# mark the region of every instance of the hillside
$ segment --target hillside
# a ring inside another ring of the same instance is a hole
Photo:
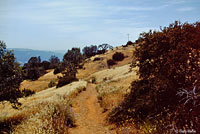
[[[54,113],[54,110],[63,107],[63,108],[62,110],[56,112],[61,112],[60,114],[62,114],[62,112],[67,112],[69,110],[64,108],[65,106],[67,106],[69,101],[70,101],[70,97],[75,95],[79,92],[85,89],[87,85],[87,82],[83,81],[78,81],[62,87],[57,89],[55,87],[44,90],[33,95],[29,97],[20,99],[19,102],[23,104],[20,108],[21,109],[13,109],[9,103],[7,102],[3,104],[0,104],[0,133],[10,133],[11,128],[10,124],[15,125],[15,130],[13,130],[13,134],[24,133],[31,133],[29,132],[36,133],[48,133],[42,126],[48,125],[54,125],[49,122],[49,118],[53,118],[51,117],[56,116],[62,120],[62,118]],[[55,129],[51,126],[51,128],[47,128],[51,131]]]
[[[133,58],[133,52],[135,48],[132,46],[128,46],[130,47],[117,47],[112,50],[107,51],[105,54],[103,54],[97,55],[85,60],[84,63],[83,69],[79,69],[77,74],[77,78],[79,79],[83,79],[87,80],[92,77],[92,74],[99,72],[103,70],[107,70],[108,68],[106,61],[109,59],[111,59],[113,54],[116,52],[122,52],[125,56],[126,58],[122,61],[118,62],[116,65],[112,66],[113,70],[116,67],[118,67],[129,64],[132,62]],[[48,88],[48,85],[51,80],[57,82],[57,77],[61,75],[59,74],[55,75],[53,74],[53,70],[48,70],[50,71],[46,74],[42,76],[37,80],[36,81],[26,80],[21,83],[20,89],[25,89],[23,88],[30,89],[37,92]],[[100,60],[98,61],[92,61],[99,56]],[[130,69],[129,68],[127,65],[125,69],[125,71]]]
[[[133,56],[134,46],[130,46],[126,47],[118,47],[108,51],[104,54],[94,56],[86,60],[85,60],[83,68],[78,70],[77,76],[81,81],[70,84],[60,88],[48,88],[48,83],[52,80],[56,82],[57,78],[60,74],[56,75],[53,74],[53,70],[49,70],[49,72],[35,81],[28,81],[26,80],[21,83],[21,89],[26,88],[36,92],[34,95],[29,97],[18,100],[23,104],[19,111],[12,109],[9,103],[0,106],[1,112],[1,122],[7,122],[7,126],[12,120],[16,121],[13,133],[24,133],[32,131],[36,132],[40,130],[37,129],[38,126],[43,132],[48,133],[49,130],[54,131],[54,125],[46,129],[42,129],[41,122],[45,122],[45,121],[50,119],[51,115],[56,116],[51,112],[51,107],[62,110],[59,108],[63,105],[70,105],[72,109],[70,113],[76,115],[72,118],[75,122],[76,127],[72,128],[64,132],[71,134],[79,132],[80,134],[97,133],[101,134],[106,133],[104,132],[113,134],[117,132],[122,132],[124,129],[117,128],[111,124],[107,124],[106,120],[108,113],[123,100],[124,96],[130,91],[130,85],[132,81],[138,79],[136,72],[137,69],[130,69],[130,64],[133,60]],[[116,52],[120,52],[124,54],[126,58],[122,61],[117,62],[117,64],[111,67],[108,67],[106,61],[112,58],[112,55]],[[137,130],[133,127],[129,131],[134,132]],[[45,125],[50,125],[47,123],[43,123],[43,126],[46,127]],[[63,130],[65,128],[59,128],[59,131]],[[94,59],[98,57],[99,60],[95,61]],[[41,107],[41,110],[37,109]],[[87,81],[89,84],[86,85]],[[50,116],[47,115],[48,112]],[[61,126],[63,124],[60,122]],[[65,104],[63,101],[64,98]],[[57,118],[61,118],[60,116]],[[53,118],[50,120],[54,120]],[[95,121],[91,120],[95,119]]]
[[[0,27],[0,134],[200,134],[200,0],[160,0],[155,1],[144,0],[33,0],[0,0],[0,16],[1,20]]]
[[[126,58],[122,61],[118,62],[116,65],[112,66],[113,68],[116,67],[124,65],[129,64],[133,61],[133,51],[136,49],[132,46],[124,47],[119,46],[121,47],[116,47],[110,50],[109,50],[104,54],[97,55],[85,60],[84,64],[83,69],[79,70],[78,71],[77,77],[80,78],[84,78],[94,73],[102,70],[107,69],[109,68],[107,64],[107,60],[110,59],[112,59],[112,55],[116,52],[120,52],[124,54]],[[94,62],[95,58],[99,58],[99,60],[95,61]]]
[[[9,48],[9,50],[13,50],[14,52],[15,58],[16,56],[16,61],[17,61],[22,64],[27,63],[30,58],[32,57],[36,57],[40,56],[42,61],[45,60],[47,60],[47,62],[52,55],[53,55],[57,56],[61,61],[62,59],[62,58],[65,52],[63,51],[54,51],[56,52],[50,51],[34,50],[30,49],[18,48]]]
[[[57,82],[58,78],[56,78],[62,74],[60,74],[54,75],[53,72],[53,70],[49,70],[48,73],[47,73],[39,78],[38,80],[34,81],[28,80],[24,80],[21,84],[20,88],[22,91],[25,87],[25,89],[29,89],[33,91],[38,92],[44,90],[48,88],[48,85],[50,82],[51,81]]]

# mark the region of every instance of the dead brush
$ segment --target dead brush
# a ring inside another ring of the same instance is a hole
[[[68,128],[74,126],[74,117],[73,112],[71,108],[72,104],[72,99],[77,96],[80,92],[86,90],[86,88],[87,82],[83,81],[81,82],[77,82],[70,84],[67,86],[60,89],[55,90],[53,89],[48,89],[48,91],[44,93],[44,91],[41,93],[37,93],[33,96],[30,96],[30,98],[24,98],[19,101],[23,104],[21,108],[17,110],[15,109],[11,109],[11,107],[6,102],[5,106],[9,106],[9,107],[5,107],[6,111],[2,105],[0,105],[2,110],[0,114],[0,134],[6,133],[17,134],[35,133],[50,134],[67,134],[68,132]]]
[[[60,97],[59,101],[49,102],[45,102],[38,105],[41,109],[41,110],[37,112],[37,113],[30,116],[29,119],[22,121],[20,125],[16,126],[12,133],[12,134],[27,133],[37,133],[48,134],[52,133],[57,134],[68,134],[68,128],[74,126],[74,116],[71,108],[68,104],[68,98]]]

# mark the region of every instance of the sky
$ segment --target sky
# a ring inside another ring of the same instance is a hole
[[[128,41],[128,33],[131,41],[138,39],[140,33],[147,32],[151,29],[158,30],[162,27],[167,26],[177,20],[183,22],[196,23],[194,22],[200,21],[200,0],[0,0],[0,40],[3,40],[6,44],[8,48],[25,48],[41,50],[65,50],[70,49],[73,47],[78,47],[83,48],[84,46],[97,45],[105,43],[109,44],[113,46],[118,46],[124,44]]]

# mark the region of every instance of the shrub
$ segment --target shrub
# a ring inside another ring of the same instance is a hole
[[[76,75],[77,69],[76,71],[76,66],[72,63],[68,62],[67,65],[66,69],[64,69],[66,70],[62,72],[63,77],[59,77],[58,83],[56,87],[56,88],[61,87],[70,83],[77,80]]]
[[[122,104],[111,112],[109,119],[112,122],[119,122],[133,118],[137,124],[151,124],[152,128],[148,128],[156,130],[156,133],[170,133],[171,130],[177,130],[192,129],[196,131],[197,133],[200,132],[199,125],[200,127],[200,104],[199,100],[200,84],[200,71],[199,67],[200,47],[200,24],[199,22],[192,24],[175,22],[174,24],[171,24],[160,31],[150,31],[147,33],[142,33],[137,41],[139,44],[135,52],[136,60],[133,64],[139,68],[138,72],[140,79],[132,83],[131,93],[125,98]]]
[[[50,62],[47,61],[43,61],[41,64],[42,67],[46,70],[50,69]]]
[[[117,61],[121,61],[125,58],[123,53],[119,52],[115,52],[112,57],[113,60]]]
[[[52,79],[48,85],[49,88],[56,86],[56,84]]]
[[[92,83],[96,83],[96,77],[91,77],[90,82]]]
[[[59,67],[57,67],[55,68],[53,73],[56,74],[60,73],[61,71]]]
[[[108,66],[112,66],[116,64],[116,63],[113,59],[109,59],[108,61],[107,59],[107,64]]]
[[[99,57],[95,57],[93,61],[98,61],[102,59]]]
[[[61,87],[65,85],[70,84],[72,82],[77,80],[75,77],[68,75],[60,78],[59,79],[58,83],[56,87],[56,88]]]
[[[30,96],[36,93],[34,92],[36,91],[30,91],[32,90],[26,89],[25,88],[21,91],[23,96],[26,97]]]
[[[50,69],[53,69],[59,66],[60,62],[60,59],[54,55],[52,55],[49,60],[50,65],[49,66]]]
[[[135,44],[131,41],[128,41],[126,45],[127,46]]]
[[[57,87],[57,88],[65,85],[77,80],[76,75],[78,66],[79,67],[81,68],[80,62],[81,63],[83,59],[83,56],[80,51],[80,48],[72,48],[72,49],[67,51],[67,52],[63,57],[63,61],[62,63],[59,67],[60,71],[62,71],[62,73],[63,77],[59,77],[58,83],[56,87]]]
[[[84,64],[79,64],[78,67],[78,69],[83,69]]]
[[[56,74],[60,73],[64,71],[67,65],[67,63],[64,62],[60,63],[56,68],[55,66],[54,73],[55,74]]]

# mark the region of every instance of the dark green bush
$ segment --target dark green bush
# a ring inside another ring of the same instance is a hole
[[[26,89],[25,88],[21,91],[22,95],[22,96],[27,97],[32,95],[35,94],[35,91],[30,91],[32,90]]]
[[[108,61],[107,59],[107,64],[109,67],[115,65],[116,63],[113,59],[109,59]]]
[[[16,61],[15,63],[15,58],[13,52],[6,49],[6,46],[4,42],[2,41],[0,41],[0,102],[3,101],[8,101],[15,105],[19,104],[17,100],[18,100],[19,97],[21,97],[21,93],[19,89],[20,83],[21,83],[23,79],[22,78],[22,71],[18,63]]]
[[[96,83],[96,77],[91,77],[91,81],[92,83]]]
[[[50,69],[54,69],[59,66],[60,62],[60,59],[54,55],[52,55],[49,60],[50,65],[49,66]]]
[[[41,63],[40,55],[39,57],[38,57],[31,57],[28,62],[29,63],[24,64],[23,69],[24,70],[23,73],[23,78],[26,79],[37,80],[38,78],[46,73],[45,68],[43,65],[42,67],[43,63]]]
[[[99,57],[95,57],[93,61],[98,61],[102,59]]]
[[[60,78],[56,87],[59,88],[57,87],[61,87],[65,85],[69,84],[74,81],[78,81],[77,80],[75,77],[71,76],[68,76]]]
[[[126,45],[127,46],[135,44],[131,41],[128,41]]]
[[[82,49],[83,55],[84,55],[88,58],[97,54],[98,48],[96,45],[92,45],[88,47],[89,46],[87,46]]]
[[[82,64],[81,66],[81,63],[83,60],[84,59],[83,56],[80,51],[80,48],[72,48],[72,49],[67,51],[67,52],[63,57],[63,61],[61,65],[59,67],[60,70],[58,70],[63,72],[61,72],[63,76],[61,77],[59,77],[58,83],[56,87],[57,87],[57,88],[65,85],[77,80],[76,76],[77,70],[77,68],[82,68],[80,67],[84,65]]]
[[[102,45],[98,45],[98,48],[96,45],[92,45],[88,47],[89,46],[84,47],[82,51],[84,56],[86,56],[86,58],[88,58],[97,54],[102,54],[106,52],[108,50],[113,48],[111,45],[107,44],[100,44]]]
[[[49,88],[56,86],[56,83],[52,80],[51,80],[48,85]]]
[[[119,52],[115,52],[112,57],[113,60],[117,61],[121,61],[125,58],[123,53]]]
[[[121,105],[113,110],[110,114],[109,121],[112,122],[119,123],[133,118],[137,125],[151,124],[155,129],[157,133],[175,133],[176,130],[195,130],[198,134],[200,131],[200,69],[199,63],[200,51],[200,24],[199,22],[192,24],[175,22],[174,24],[170,24],[169,27],[165,27],[159,31],[150,31],[147,33],[142,33],[137,41],[138,45],[135,52],[136,62],[132,63],[139,68],[138,72],[140,79],[132,83],[131,93],[125,98]]]
[[[70,83],[77,80],[76,75],[77,69],[76,71],[76,66],[72,63],[68,62],[67,65],[66,69],[62,72],[63,77],[62,75],[62,77],[57,77],[59,78],[58,83],[56,87],[59,88],[57,87],[61,87]]]
[[[57,67],[55,68],[53,73],[56,74],[60,73],[61,71],[59,67]]]
[[[42,67],[46,70],[50,69],[50,62],[47,61],[43,61],[41,64]]]
[[[81,62],[83,60],[83,56],[80,51],[80,48],[72,48],[72,49],[67,51],[67,52],[63,57],[63,65],[64,67],[68,66],[68,64],[69,62],[75,65],[76,66],[78,66]]]

